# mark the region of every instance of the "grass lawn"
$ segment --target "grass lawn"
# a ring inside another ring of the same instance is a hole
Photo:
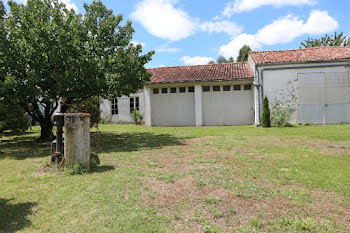
[[[100,125],[101,134],[92,133],[93,150],[100,155],[101,165],[91,172],[81,175],[70,175],[54,168],[48,167],[50,146],[46,143],[38,143],[34,140],[39,136],[39,128],[21,135],[5,134],[0,137],[0,232],[142,232],[350,232],[350,125],[316,126],[298,126],[290,128],[275,128],[267,129],[250,126],[186,128],[147,128],[142,126],[124,125]],[[98,137],[100,142],[98,148],[94,146]]]

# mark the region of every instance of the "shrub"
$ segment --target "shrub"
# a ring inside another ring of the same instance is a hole
[[[88,172],[88,167],[84,164],[78,163],[74,163],[72,167],[73,168],[70,168],[64,171],[70,175],[81,175]]]
[[[269,102],[267,96],[265,96],[263,100],[263,104],[262,121],[262,125],[264,128],[269,127],[271,127],[270,113],[269,106]]]
[[[287,127],[292,126],[290,122],[291,117],[292,115],[295,111],[294,107],[292,107],[289,103],[281,101],[277,101],[272,105],[271,114],[271,122],[273,126],[282,127]]]
[[[143,114],[140,113],[137,109],[133,109],[132,113],[132,117],[134,121],[134,122],[136,125],[140,125],[142,122],[143,118]]]
[[[18,105],[14,104],[6,105],[7,104],[0,103],[0,132],[2,132],[6,130],[11,130],[17,132],[23,131],[27,129],[29,125],[28,119],[26,119],[24,115],[25,111]]]

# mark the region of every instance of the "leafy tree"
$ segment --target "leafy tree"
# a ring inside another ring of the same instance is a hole
[[[313,47],[332,46],[350,46],[350,39],[343,35],[343,32],[342,32],[338,34],[337,33],[336,31],[333,36],[331,35],[326,34],[326,35],[319,39],[308,38],[308,39],[301,42],[301,47],[306,48]]]
[[[52,115],[59,105],[61,97],[69,104],[78,103],[93,96],[100,96],[106,98],[111,98],[132,93],[143,87],[145,81],[149,81],[150,75],[143,66],[152,58],[153,51],[142,55],[142,46],[130,44],[134,30],[129,20],[122,26],[123,15],[114,15],[112,10],[108,10],[101,1],[95,1],[90,4],[85,4],[85,15],[77,14],[72,10],[68,10],[65,5],[57,0],[28,0],[26,5],[18,4],[12,1],[9,2],[10,12],[6,14],[4,8],[0,8],[1,19],[0,24],[0,65],[6,64],[5,68],[0,71],[0,96],[4,101],[9,102],[14,98],[20,100],[18,104],[25,109],[34,120],[39,122],[41,127],[41,140],[51,139],[53,126]],[[65,111],[67,107],[63,104],[61,111]]]
[[[219,56],[217,60],[217,63],[230,63],[234,62],[234,58],[233,57],[229,57],[227,60],[224,56]]]
[[[269,102],[267,96],[265,96],[263,100],[263,104],[262,121],[262,125],[264,128],[271,127],[270,113],[269,106]]]
[[[25,112],[24,111],[19,105],[7,105],[3,103],[0,100],[0,132],[2,132],[5,130],[11,130],[17,132],[23,131],[28,128],[29,124],[28,120],[24,117]]]
[[[90,127],[92,127],[97,126],[101,119],[100,116],[101,111],[100,110],[100,98],[97,96],[93,96],[81,102],[73,104],[70,109],[70,112],[80,112],[89,113],[90,115]]]
[[[250,46],[246,45],[245,45],[239,50],[239,54],[237,58],[237,62],[241,62],[249,60],[248,59],[248,52],[252,50],[251,49]]]
[[[227,60],[224,56],[219,56],[216,61],[212,60],[207,63],[210,64],[214,64],[218,63],[216,64],[228,63],[232,63],[234,62],[234,58],[233,57],[229,57]]]

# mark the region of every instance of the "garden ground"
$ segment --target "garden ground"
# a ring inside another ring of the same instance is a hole
[[[16,231],[31,232],[41,231],[64,232],[327,232],[350,232],[350,125],[314,126],[297,126],[289,128],[259,128],[252,126],[184,128],[147,128],[142,126],[124,125],[100,125],[101,133],[91,132],[92,150],[100,155],[101,165],[90,172],[82,175],[70,175],[58,169],[48,166],[49,161],[50,145],[46,143],[39,143],[35,140],[39,135],[39,128],[23,134],[3,134],[0,139],[0,232],[12,232]]]

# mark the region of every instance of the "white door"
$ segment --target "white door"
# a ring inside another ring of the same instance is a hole
[[[151,120],[153,126],[195,126],[195,108],[193,87],[190,88],[186,87],[174,87],[170,88],[151,88]]]
[[[245,85],[241,84],[235,85],[214,85],[202,86],[203,121],[203,125],[239,125],[254,124],[254,101],[253,84],[247,84]]]
[[[308,73],[298,74],[298,117],[300,123],[320,123],[325,124],[348,123],[350,122],[349,113],[350,102],[348,72],[330,72],[328,73]]]

